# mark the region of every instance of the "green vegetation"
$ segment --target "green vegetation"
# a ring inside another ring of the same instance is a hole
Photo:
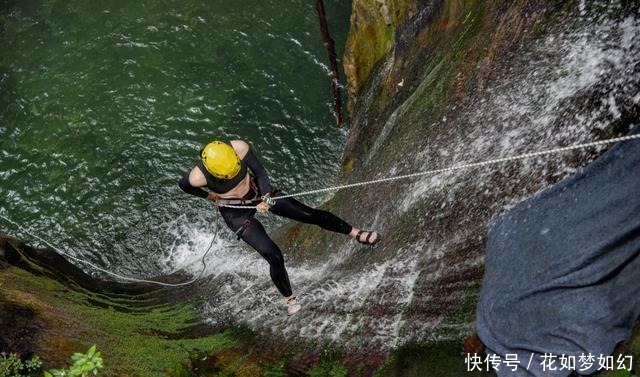
[[[67,286],[45,275],[35,275],[18,267],[9,267],[0,274],[0,285],[3,289],[1,301],[34,314],[34,318],[29,318],[28,322],[44,323],[39,343],[34,345],[37,354],[53,366],[66,364],[61,357],[85,348],[91,344],[97,344],[106,362],[105,374],[110,375],[125,372],[130,376],[157,376],[179,364],[188,357],[190,350],[209,352],[234,344],[236,329],[230,329],[220,333],[198,328],[202,322],[194,302],[176,304],[168,303],[162,306],[149,307],[148,297],[142,296],[141,305],[143,309],[137,307],[137,296],[110,298],[106,295],[88,291],[75,285]]]
[[[253,376],[265,376],[265,369],[248,355],[241,354],[229,349],[226,349],[219,352],[209,354],[197,351],[190,352],[188,360],[176,366],[167,374],[171,377],[184,377],[207,376],[213,375],[218,376],[234,377]]]
[[[0,377],[28,377],[31,373],[36,371],[41,367],[42,363],[38,357],[36,356],[24,361],[16,353],[11,353],[7,356],[4,352],[0,356]]]
[[[54,369],[44,372],[44,377],[88,377],[90,374],[97,375],[99,370],[103,368],[103,360],[100,353],[96,351],[96,346],[94,345],[85,353],[75,353],[71,358],[73,365],[68,369],[61,370],[57,369]]]
[[[627,370],[621,369],[622,370],[608,371],[604,371],[601,373],[597,375],[600,377],[638,377],[638,375]]]
[[[615,372],[614,377],[637,377],[637,375],[627,370],[619,370]]]
[[[337,361],[332,361],[328,362],[321,362],[310,372],[309,377],[345,377],[349,375],[347,370],[341,362]]]

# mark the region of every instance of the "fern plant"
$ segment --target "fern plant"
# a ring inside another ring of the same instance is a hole
[[[103,368],[103,360],[100,353],[96,351],[96,345],[94,345],[85,353],[75,353],[71,358],[73,363],[69,369],[57,370],[59,369],[54,369],[44,372],[44,377],[86,377],[97,375],[99,370]]]

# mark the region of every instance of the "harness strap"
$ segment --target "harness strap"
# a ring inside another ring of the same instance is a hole
[[[253,203],[257,203],[261,201],[263,201],[259,198],[255,198],[251,199],[216,199],[215,204],[219,206],[224,205],[239,205]]]

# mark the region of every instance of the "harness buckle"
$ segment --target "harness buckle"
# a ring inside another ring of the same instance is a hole
[[[237,237],[238,240],[240,240],[248,228],[250,227],[251,223],[251,219],[245,219],[242,226],[241,226],[237,229],[235,233]]]
[[[268,194],[266,194],[261,197],[261,198],[263,202],[270,206],[274,206],[276,203],[276,201]]]

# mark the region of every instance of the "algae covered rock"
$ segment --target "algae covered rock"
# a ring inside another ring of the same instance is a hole
[[[368,76],[375,64],[393,48],[396,31],[404,19],[411,16],[416,10],[417,1],[413,0],[353,0],[350,28],[343,58],[343,64],[348,84],[349,96],[349,112],[353,110],[354,102],[361,86]]]

